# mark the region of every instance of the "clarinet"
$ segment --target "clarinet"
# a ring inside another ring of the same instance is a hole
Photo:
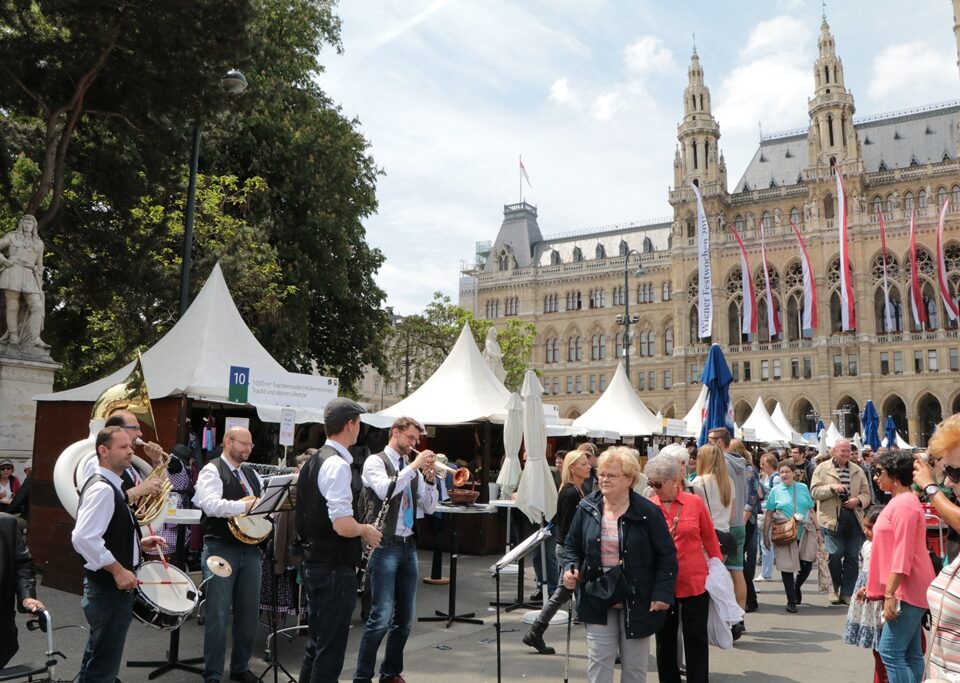
[[[378,531],[382,531],[390,507],[390,503],[396,484],[396,475],[390,479],[390,482],[387,492],[379,512],[373,523],[374,528]],[[358,587],[358,594],[362,594],[365,589],[368,562],[375,549],[375,548],[363,542],[363,553],[360,564],[357,571]]]

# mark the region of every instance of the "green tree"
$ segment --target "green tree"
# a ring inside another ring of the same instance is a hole
[[[515,318],[511,318],[506,323],[505,327],[497,331],[497,341],[503,353],[502,363],[506,372],[505,385],[513,391],[519,391],[522,386],[525,373],[529,369],[537,334],[537,328],[533,323],[525,322]],[[536,370],[537,375],[541,376],[540,370]]]

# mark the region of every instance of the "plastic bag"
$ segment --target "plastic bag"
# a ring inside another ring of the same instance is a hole
[[[732,635],[730,630],[731,626],[743,620],[744,612],[736,602],[733,583],[728,571],[722,562],[716,558],[710,558],[708,562],[708,575],[706,581],[706,588],[710,598],[710,603],[708,615],[708,637],[710,644],[726,649],[731,649],[733,645]]]

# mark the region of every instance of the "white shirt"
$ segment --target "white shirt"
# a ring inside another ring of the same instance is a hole
[[[98,467],[95,473],[99,473],[109,482],[95,482],[86,489],[80,504],[77,515],[77,521],[71,537],[74,548],[86,561],[84,567],[92,571],[96,571],[117,561],[111,551],[106,548],[103,537],[114,513],[113,495],[115,489],[121,492],[121,497],[126,500],[121,491],[122,479],[107,468]],[[140,560],[139,541],[134,530],[133,549],[133,565],[138,565]],[[132,515],[128,507],[124,506],[128,513]]]
[[[212,461],[201,469],[196,486],[193,502],[195,506],[200,508],[206,516],[219,518],[236,516],[245,514],[247,509],[247,503],[239,500],[232,501],[223,499],[223,487],[216,461]],[[231,470],[237,473],[250,495],[253,495],[254,488],[242,469],[234,465],[222,455],[220,457]],[[262,491],[262,483],[257,473],[253,471],[253,475],[261,485]]]
[[[91,459],[90,457],[85,463],[82,470],[82,481],[85,483],[90,477],[99,472],[99,461],[96,451]],[[142,478],[138,470],[132,465],[125,469],[136,487],[142,482]]]
[[[393,497],[403,494],[416,477],[418,484],[418,500],[415,517],[420,518],[435,511],[439,496],[437,487],[426,483],[419,470],[406,463],[404,458],[388,445],[384,450],[398,474]],[[371,455],[365,461],[362,475],[363,483],[372,489],[381,500],[385,498],[390,482],[382,459],[377,455]],[[406,537],[414,532],[404,523],[402,511],[397,516],[395,535]]]
[[[353,495],[351,486],[352,480],[351,466],[353,459],[347,448],[338,442],[328,438],[324,445],[328,445],[336,451],[340,457],[336,458],[332,457],[326,459],[319,470],[317,477],[318,489],[327,502],[328,514],[331,523],[342,517],[353,517]]]

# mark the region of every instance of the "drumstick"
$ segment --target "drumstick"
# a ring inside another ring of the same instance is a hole
[[[186,581],[158,580],[138,580],[138,585],[186,585],[189,583]]]
[[[156,550],[159,555],[165,570],[169,570],[169,566],[164,554],[162,551],[161,546],[158,544],[154,546]],[[147,527],[149,531],[151,536],[157,536],[151,524],[148,524]]]

